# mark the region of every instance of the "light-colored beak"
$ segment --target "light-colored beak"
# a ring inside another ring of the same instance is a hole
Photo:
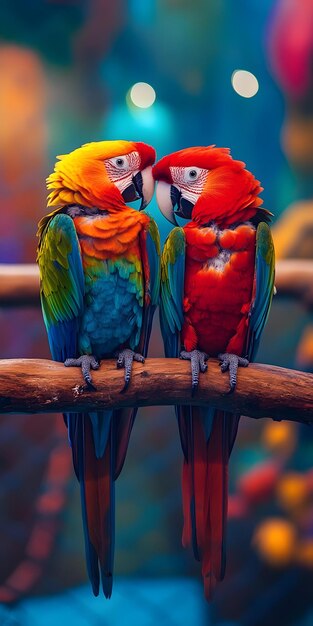
[[[153,196],[154,190],[154,179],[152,173],[152,166],[148,166],[143,170],[141,171],[142,181],[142,201],[140,209],[141,210],[145,209],[150,202]]]
[[[158,206],[160,211],[164,216],[167,220],[176,226],[178,226],[174,213],[174,209],[171,196],[171,185],[163,181],[158,181],[156,189],[156,197]]]

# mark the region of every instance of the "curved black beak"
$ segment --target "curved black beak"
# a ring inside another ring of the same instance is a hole
[[[161,180],[157,183],[156,196],[158,205],[161,212],[167,220],[176,226],[179,225],[176,219],[177,216],[190,220],[192,216],[193,204],[189,201],[182,197],[181,191],[175,186]]]
[[[188,219],[190,220],[192,216],[193,204],[189,201],[184,198],[178,188],[171,184],[170,194],[174,212],[175,215],[180,217],[184,219]],[[178,210],[174,210],[176,205]]]
[[[141,172],[138,172],[132,179],[132,181],[130,185],[122,192],[122,196],[126,203],[131,202],[132,202],[141,198],[142,198],[142,177]]]
[[[147,205],[143,192],[143,180],[142,173],[140,170],[133,178],[133,182],[134,184],[139,198],[141,198],[141,203],[139,209],[139,211],[143,210]]]
[[[146,208],[150,201],[153,195],[154,187],[154,180],[152,176],[152,168],[153,167],[149,166],[143,170],[138,172],[133,176],[131,184],[122,192],[122,196],[125,202],[132,202],[141,198],[141,204],[139,208],[140,211]]]

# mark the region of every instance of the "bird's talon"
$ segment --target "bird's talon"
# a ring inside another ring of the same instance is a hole
[[[91,380],[89,381],[86,380],[86,390],[89,391],[97,391],[97,387],[93,384]]]
[[[128,349],[125,349],[116,355],[117,359],[116,365],[118,369],[125,369],[124,381],[124,385],[121,391],[121,393],[125,392],[129,385],[131,379],[131,375],[132,371],[133,361],[144,363],[145,361],[144,357],[140,354],[136,353],[132,350]]]
[[[90,369],[94,370],[99,369],[100,363],[93,355],[82,355],[77,358],[69,358],[65,360],[64,365],[66,367],[80,367],[82,372],[83,377],[88,389],[96,390],[96,388],[92,382],[92,378],[90,374]]]
[[[134,360],[137,362],[145,363],[145,357],[144,359],[143,355],[139,354],[136,353],[134,356]]]
[[[234,354],[227,353],[223,354],[219,354],[218,357],[220,364],[221,372],[223,373],[229,370],[229,378],[230,388],[226,395],[233,393],[236,388],[237,382],[237,375],[238,367],[248,367],[249,363],[248,359],[239,356]]]
[[[191,363],[191,368],[192,380],[191,393],[192,397],[193,397],[198,387],[199,381],[199,374],[207,371],[207,366],[206,362],[208,358],[207,354],[198,350],[189,351],[182,350],[179,356],[180,360],[189,360]]]
[[[120,392],[121,394],[125,392],[128,388],[129,387],[130,379],[125,380],[127,379],[125,379],[124,385]]]
[[[193,398],[198,387],[198,383],[192,383],[191,394],[191,395]]]
[[[243,367],[247,367],[249,364],[249,360],[245,358],[240,357],[239,360],[239,365]]]

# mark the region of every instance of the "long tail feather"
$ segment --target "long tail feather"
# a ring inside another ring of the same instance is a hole
[[[80,484],[82,513],[87,569],[94,595],[99,595],[100,573],[104,593],[107,598],[111,597],[113,573],[115,513],[114,498],[114,454],[112,418],[112,412],[103,411],[99,414],[68,414],[67,419],[72,450],[74,468]]]
[[[87,569],[94,595],[98,595],[101,580],[104,593],[108,599],[111,595],[112,591],[114,556],[115,522],[115,489],[114,482],[122,469],[125,459],[130,436],[136,413],[136,409],[124,409],[117,411],[103,411],[95,413],[81,414],[73,413],[65,414],[64,419],[67,426],[70,441],[75,472],[80,484],[82,513]]]
[[[109,436],[103,456],[99,458],[95,455],[93,434],[89,416],[84,416],[85,423],[84,428],[84,479],[81,483],[84,493],[86,505],[86,519],[83,520],[86,528],[89,541],[95,549],[100,568],[102,585],[105,596],[109,598],[112,592],[114,549],[115,521],[114,482],[113,478],[114,472],[114,459],[113,428],[112,421]]]
[[[207,409],[202,409],[195,407],[183,407],[178,410],[179,426],[184,454],[182,478],[184,524],[182,541],[184,546],[192,546],[196,558],[202,561],[202,571],[206,598],[211,598],[216,582],[223,579],[225,572],[225,542],[227,518],[228,484],[228,460],[236,436],[239,418],[228,413]]]
[[[204,551],[204,556],[202,564],[202,572],[204,577],[209,579],[206,586],[210,595],[215,585],[215,581],[219,581],[223,579],[225,571],[225,540],[227,516],[228,482],[228,443],[225,432],[226,424],[225,416],[223,412],[216,412],[210,438],[207,444],[207,462],[206,495],[204,502],[204,516],[206,528],[210,528],[206,536],[206,543]]]
[[[131,433],[137,412],[137,409],[126,409],[128,408],[114,411],[113,415],[113,419],[115,431],[115,441],[116,445],[115,460],[115,469],[114,478],[117,479],[123,467],[125,460]]]
[[[196,559],[201,560],[200,552],[201,552],[203,522],[202,518],[201,503],[201,493],[199,481],[201,477],[199,470],[199,466],[202,461],[200,450],[195,451],[195,443],[197,438],[194,429],[197,425],[198,420],[194,421],[192,413],[192,407],[187,407],[186,414],[188,410],[188,422],[186,425],[186,444],[187,460],[185,459],[183,467],[184,476],[183,479],[183,493],[184,509],[186,514],[183,535],[183,545],[191,545]]]

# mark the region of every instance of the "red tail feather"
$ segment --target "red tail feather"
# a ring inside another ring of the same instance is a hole
[[[207,445],[207,481],[204,505],[205,509],[204,515],[206,528],[210,529],[207,535],[207,540],[203,557],[202,568],[203,576],[209,578],[206,582],[206,587],[210,597],[216,581],[223,580],[225,569],[225,562],[224,547],[227,516],[228,482],[228,459],[229,453],[228,448],[225,450],[227,443],[225,435],[225,418],[223,412],[216,412],[209,441]]]
[[[180,420],[184,422],[184,427],[181,431],[187,439],[182,444],[187,453],[183,465],[182,480],[184,523],[182,542],[184,546],[193,546],[195,556],[202,561],[202,574],[204,578],[204,588],[207,599],[211,598],[216,582],[223,579],[225,571],[225,534],[227,518],[228,478],[228,461],[234,437],[229,435],[235,430],[234,420],[239,419],[220,411],[215,411],[213,418],[209,411],[206,418],[205,411],[194,407],[185,407],[180,409]]]
[[[86,516],[84,521],[89,540],[95,552],[100,565],[102,584],[106,597],[110,597],[112,589],[114,545],[114,503],[113,456],[112,436],[110,435],[104,454],[102,458],[96,458],[91,423],[88,416],[84,424],[84,485]],[[96,567],[95,562],[90,567]]]
[[[191,495],[191,482],[189,474],[190,472],[190,463],[189,465],[185,459],[183,463],[182,474],[182,487],[183,509],[184,523],[183,528],[182,539],[182,543],[184,547],[191,547],[192,543],[192,536],[191,513],[190,509]]]

